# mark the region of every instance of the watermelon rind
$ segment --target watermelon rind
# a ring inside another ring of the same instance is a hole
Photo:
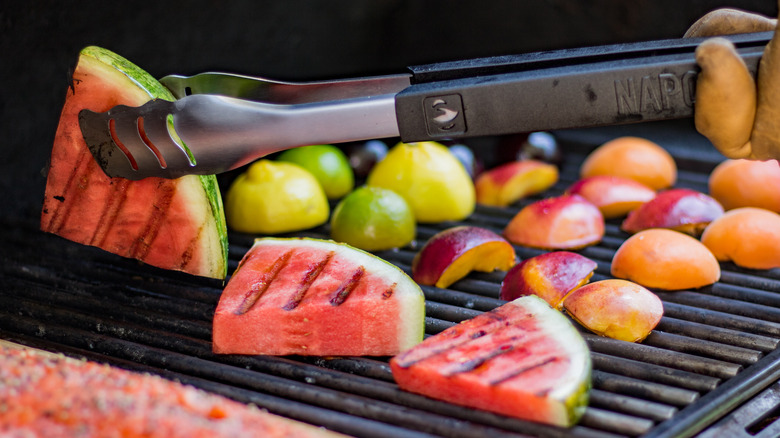
[[[81,50],[73,80],[57,131],[41,219],[41,229],[80,243],[92,245],[126,257],[137,258],[151,265],[167,269],[174,269],[209,277],[224,279],[227,273],[228,244],[227,232],[221,195],[215,175],[189,175],[174,181],[177,216],[152,235],[133,235],[120,228],[111,232],[114,222],[109,221],[98,224],[101,234],[89,235],[96,223],[79,227],[78,221],[94,207],[124,205],[124,200],[116,201],[102,194],[107,190],[99,189],[93,194],[88,187],[124,187],[128,184],[120,178],[111,178],[94,174],[97,166],[87,167],[79,164],[79,169],[69,167],[83,161],[78,154],[89,153],[78,131],[75,112],[84,107],[103,112],[127,97],[138,105],[149,99],[176,100],[168,89],[146,72],[126,59],[107,49],[95,46],[88,46]],[[166,240],[175,234],[186,238],[193,232],[192,247],[185,249],[176,245],[154,244],[157,235]],[[69,220],[71,208],[60,209],[71,193],[85,197],[72,210],[77,215]],[[106,89],[83,87],[82,78],[96,77],[98,82],[115,88]],[[63,179],[63,172],[77,172],[82,181],[76,190],[74,184]],[[182,230],[180,226],[182,219],[199,228]],[[136,196],[131,198],[134,203],[152,200]],[[111,234],[111,244],[101,243],[107,233]],[[148,187],[155,182],[143,180],[136,182]],[[59,172],[57,182],[51,183],[53,172]],[[121,216],[132,222],[132,216]]]
[[[175,101],[176,99],[169,90],[147,72],[123,57],[107,49],[96,46],[87,46],[79,53],[83,56],[89,56],[104,64],[111,66],[148,93],[151,98]],[[228,256],[228,246],[227,229],[220,189],[215,175],[197,175],[206,194],[213,216],[217,223],[217,229],[220,235],[220,241],[225,260]],[[186,145],[180,138],[176,140],[188,151],[188,155],[191,155]],[[220,276],[224,278],[228,270],[225,262],[224,273]]]

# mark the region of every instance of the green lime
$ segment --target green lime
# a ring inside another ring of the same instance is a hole
[[[312,145],[299,147],[285,151],[278,156],[278,160],[297,164],[311,172],[322,186],[328,199],[338,199],[350,192],[354,187],[354,173],[344,152],[340,149],[331,145]]]
[[[331,238],[336,241],[343,242],[364,250],[371,251],[385,250],[404,246],[412,242],[416,234],[416,223],[411,208],[404,198],[391,190],[378,187],[361,186],[343,198],[335,208],[331,220]]]
[[[309,171],[293,163],[259,160],[249,166],[248,170],[237,177],[228,190],[225,207],[227,223],[230,228],[238,232],[273,234],[304,230],[324,224],[327,220],[330,211],[328,202],[321,186]]]

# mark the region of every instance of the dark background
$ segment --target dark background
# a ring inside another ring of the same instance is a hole
[[[325,79],[399,72],[409,65],[465,58],[604,44],[680,37],[695,19],[716,7],[729,6],[777,16],[777,3],[772,0],[728,1],[696,0],[607,0],[585,1],[563,0],[473,1],[373,0],[355,1],[219,1],[215,0],[181,1],[31,1],[5,0],[0,7],[0,117],[3,135],[0,139],[0,190],[5,218],[38,220],[45,182],[45,167],[73,65],[82,46],[97,45],[113,50],[158,77],[173,73],[190,74],[212,70],[258,75],[283,80]]]

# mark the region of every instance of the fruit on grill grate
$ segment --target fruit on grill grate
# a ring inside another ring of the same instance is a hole
[[[647,229],[631,236],[618,248],[613,257],[611,267],[611,274],[618,278],[630,280],[646,287],[668,290],[677,290],[702,287],[717,282],[720,277],[720,265],[708,248],[695,238],[677,231],[666,229]]]
[[[345,153],[340,149],[332,145],[311,145],[289,149],[281,153],[277,159],[297,164],[311,172],[321,185],[327,197],[332,200],[342,198],[354,188],[354,172]]]
[[[710,173],[708,182],[710,195],[721,203],[726,210],[742,207],[758,207],[780,213],[780,164],[775,160],[759,161],[758,160],[726,160],[721,163]]]
[[[501,284],[499,298],[508,301],[527,295],[536,295],[548,302],[553,308],[561,310],[564,298],[571,292],[589,281],[597,267],[597,263],[586,257],[576,253],[565,251],[552,251],[524,260],[510,269],[505,276]]]
[[[456,404],[532,421],[562,426],[572,426],[579,420],[587,405],[589,396],[591,368],[590,352],[584,340],[571,321],[540,298],[530,295],[515,300],[443,331],[391,359],[390,364],[394,378],[402,389]]]
[[[780,267],[780,215],[768,210],[751,207],[743,207],[728,211],[722,216],[714,221],[707,227],[702,235],[701,240],[720,261],[731,261],[739,266],[752,269],[768,269]]]
[[[645,339],[660,321],[664,311],[662,303],[658,296],[647,289],[635,283],[619,279],[608,279],[587,284],[575,290],[564,299],[563,305],[568,313],[578,322],[593,332],[599,335],[629,342],[639,342]]]
[[[173,100],[168,90],[145,72],[114,53],[98,47],[87,47],[81,51],[73,76],[72,88],[68,90],[53,144],[41,216],[41,229],[79,243],[96,246],[122,256],[137,259],[159,268],[179,270],[206,277],[225,278],[227,266],[227,236],[220,192],[214,176],[187,176],[174,180],[151,178],[135,181],[106,176],[87,148],[81,133],[78,118],[79,111],[85,108],[102,113],[117,104],[138,106],[154,98]]]
[[[637,137],[620,137],[605,143],[597,148],[587,156],[580,168],[580,177],[585,178],[598,175],[613,175],[633,179],[650,187],[655,190],[659,190],[673,186],[677,177],[677,168],[674,159],[667,151],[657,144],[649,140]]]
[[[599,175],[578,180],[567,189],[567,194],[576,194],[581,196],[598,207],[605,219],[624,217],[631,211],[654,198],[656,194],[655,190],[637,181],[622,177],[607,175]]]
[[[512,243],[525,246],[551,250],[556,249],[575,249],[598,243],[604,235],[604,219],[598,208],[579,195],[563,195],[558,197],[548,198],[537,201],[521,209],[510,221],[503,231],[503,235]]]
[[[57,355],[18,348],[0,347],[0,435],[20,437],[109,437],[113,436],[154,438],[243,437],[332,437],[343,436],[321,428],[294,421],[188,386],[151,375],[132,372],[93,362],[72,359]]]
[[[558,180],[558,168],[554,165],[535,160],[523,160],[505,163],[481,173],[475,180],[476,202],[483,205],[496,206],[507,206],[525,197],[541,193],[553,186]]]
[[[677,188],[662,191],[654,198],[628,214],[627,218],[622,222],[621,229],[629,233],[635,233],[642,230],[652,228],[668,228],[698,237],[709,223],[723,214],[723,207],[712,197],[694,190],[682,188]]]
[[[420,142],[418,143],[400,143],[393,147],[383,159],[372,169],[367,179],[367,185],[380,187],[392,190],[405,198],[411,207],[416,220],[420,223],[437,223],[450,220],[463,220],[471,214],[475,207],[475,191],[472,179],[460,161],[442,144],[434,142]]]
[[[507,271],[515,264],[516,254],[512,245],[499,235],[492,231],[481,227],[473,226],[459,226],[446,229],[432,236],[415,256],[412,265],[413,279],[420,284],[446,288],[467,275],[473,270],[484,272],[491,272],[495,270]]]
[[[342,243],[308,238],[259,238],[243,258],[222,293],[213,321],[213,351],[225,354],[306,355],[321,356],[344,355],[365,355],[374,356],[393,355],[420,342],[424,332],[424,297],[419,286],[399,268],[371,254]]]
[[[228,225],[233,230],[246,233],[275,234],[305,230],[321,225],[327,221],[330,211],[328,201],[322,186],[311,173],[299,165],[287,162],[262,159],[251,164],[246,171],[238,176],[231,185],[227,193],[225,205]]]

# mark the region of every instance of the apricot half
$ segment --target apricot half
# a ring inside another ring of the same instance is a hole
[[[665,189],[675,184],[677,176],[677,168],[674,159],[664,148],[649,140],[637,137],[620,137],[602,144],[588,155],[582,164],[580,170],[580,177],[585,178],[598,175],[608,175],[619,176],[635,180],[655,190]]]
[[[630,280],[646,287],[667,290],[677,290],[702,287],[717,282],[721,276],[719,263],[707,247],[695,238],[677,231],[666,229],[649,229],[641,231],[627,239],[614,254],[611,266],[611,272],[614,277]]]
[[[565,298],[563,304],[567,312],[577,321],[591,331],[599,335],[629,342],[638,342],[644,340],[659,323],[664,313],[663,305],[658,296],[642,286],[629,281],[617,279],[609,279],[591,283],[576,289]]]
[[[752,269],[768,269],[780,267],[780,215],[769,210],[751,207],[743,207],[728,211],[722,216],[711,223],[704,231],[701,238],[702,242],[713,254],[719,261],[731,261],[741,267]]]
[[[563,299],[573,290],[587,283],[597,267],[597,263],[586,257],[576,253],[565,251],[554,251],[524,260],[513,267],[508,271],[501,285],[499,299],[510,301],[522,296],[535,295],[545,300],[554,308],[561,310]]]
[[[656,194],[655,190],[637,181],[623,177],[608,175],[598,175],[578,180],[567,189],[567,193],[580,195],[598,207],[605,218],[609,219],[623,216],[654,198]]]
[[[523,160],[506,163],[481,173],[475,180],[476,200],[478,204],[494,206],[506,206],[530,195],[541,193],[554,185],[558,180],[559,175],[557,166],[536,160]]]
[[[604,237],[604,219],[598,208],[579,195],[563,195],[558,197],[543,199],[528,205],[519,211],[510,221],[502,233],[510,242],[525,246],[546,249],[575,249],[598,243]]]
[[[726,160],[716,166],[710,174],[708,183],[710,195],[721,203],[726,210],[742,207],[758,207],[780,213],[780,164],[775,160],[763,161],[741,160]]]
[[[622,223],[621,228],[628,233],[635,233],[642,230],[652,228],[668,228],[698,237],[709,223],[723,214],[723,208],[714,198],[691,189],[679,188],[666,190],[659,193],[654,198],[628,214],[627,218]]]
[[[469,274],[473,270],[487,272],[498,270],[506,271],[515,264],[516,254],[513,246],[501,236],[490,230],[475,226],[458,226],[446,229],[432,236],[415,256],[412,263],[412,275],[414,280],[420,284],[445,288]]]

